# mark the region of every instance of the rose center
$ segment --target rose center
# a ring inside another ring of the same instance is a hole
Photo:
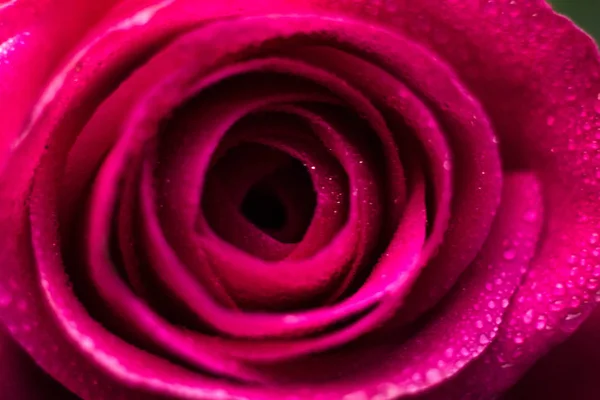
[[[286,242],[295,242],[300,241],[306,232],[314,213],[316,198],[310,175],[300,161],[287,156],[284,165],[267,175],[251,186],[244,197],[240,207],[241,214],[255,226],[279,241]]]
[[[257,227],[267,232],[271,230],[280,230],[285,226],[287,219],[287,211],[282,201],[271,188],[255,184],[246,195],[241,206],[241,211],[244,216]]]
[[[226,150],[211,168],[207,176],[207,183],[203,198],[203,206],[207,220],[217,234],[235,245],[246,247],[239,242],[240,236],[254,235],[261,232],[282,243],[297,243],[302,240],[312,220],[316,205],[316,195],[310,174],[301,161],[284,152],[269,146],[253,143],[243,143]],[[236,214],[238,218],[231,218],[232,213]]]

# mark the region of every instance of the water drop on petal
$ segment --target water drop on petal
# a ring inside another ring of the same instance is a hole
[[[513,248],[511,248],[504,251],[503,256],[505,259],[509,261],[514,259],[516,255],[516,250]]]

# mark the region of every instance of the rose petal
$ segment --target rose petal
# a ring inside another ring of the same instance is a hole
[[[86,3],[75,0],[60,0],[53,3],[27,0],[11,0],[0,5],[0,15],[3,22],[0,28],[0,74],[3,80],[11,84],[0,84],[0,106],[4,116],[0,124],[0,171],[4,166],[11,142],[17,138],[20,130],[27,122],[29,114],[51,73],[68,51],[91,26],[114,4],[116,0],[104,0]]]
[[[546,173],[544,182],[552,183],[558,170],[562,182],[579,182],[584,179],[580,172],[590,173],[594,168],[582,149],[586,143],[591,143],[593,133],[586,133],[570,145],[577,150],[569,155],[567,137],[558,134],[578,127],[587,132],[586,125],[592,127],[597,92],[598,58],[594,45],[569,24],[554,16],[542,2],[512,3],[507,2],[485,3],[467,1],[447,7],[444,3],[423,1],[406,3],[394,2],[384,12],[363,2],[336,2],[337,6],[349,13],[359,8],[360,14],[386,19],[396,28],[413,24],[412,34],[432,46],[457,68],[489,112],[503,139],[503,148],[510,148],[511,141],[525,144],[517,147],[526,152],[543,146],[543,152],[550,155],[552,148],[557,149],[561,156]],[[580,202],[574,205],[565,200],[566,208],[577,209],[582,213],[575,218],[578,223],[569,230],[562,230],[562,225],[551,224],[556,230],[578,238],[579,229],[583,226],[591,229],[582,229],[580,235],[587,248],[595,233],[596,222],[593,206],[597,201],[586,198],[596,193],[591,181],[580,193]],[[11,175],[3,184],[2,200],[9,204],[21,203],[21,189],[27,186],[32,169],[38,160],[28,151],[23,151],[24,157],[12,164]],[[36,304],[41,299],[35,298],[33,304],[26,302],[29,311],[25,314],[6,314],[4,318],[21,321],[34,313],[44,325],[43,331],[61,343],[62,333],[53,329],[53,320],[43,318]],[[524,338],[526,342],[537,341],[541,346],[529,346],[527,354],[533,358],[557,338],[561,333],[549,335],[543,339],[529,335]],[[113,368],[112,372],[129,382],[140,382],[140,377],[120,368]],[[574,106],[566,107],[564,113],[557,113],[556,108],[579,97],[587,109],[579,110]],[[22,220],[3,217],[3,226],[24,232]],[[32,280],[24,282],[23,276],[12,274],[17,287],[24,285],[33,289]],[[579,118],[580,125],[569,128],[567,123],[583,110],[587,116]],[[162,390],[184,395],[180,389],[159,381]],[[562,253],[571,248],[572,240],[557,241]],[[83,393],[82,384],[65,375],[64,379]],[[6,266],[17,265],[23,269],[28,263],[20,257],[20,262],[2,262]],[[39,335],[35,339],[21,336],[19,341],[35,341],[38,345],[45,339]],[[35,351],[37,360],[48,366],[52,363]],[[557,281],[544,282],[543,290],[553,288]],[[550,214],[563,206],[562,201],[556,201]],[[26,254],[27,248],[19,236],[20,251]],[[500,29],[506,41],[495,40]],[[590,283],[591,275],[581,274],[585,282]],[[566,216],[558,215],[552,221],[566,220]],[[510,100],[519,92],[519,104]],[[551,196],[558,195],[562,195],[558,189],[550,191]],[[540,157],[537,162],[543,167],[546,158]],[[106,351],[120,351],[107,344]],[[37,146],[40,152],[44,141],[39,139]],[[8,195],[8,186],[18,195]],[[76,331],[70,330],[73,337],[80,339]],[[22,185],[10,185],[11,178]],[[16,250],[12,244],[2,249]],[[576,64],[578,73],[570,74]],[[572,326],[571,317],[564,326]],[[196,391],[187,395],[199,395],[201,391]],[[594,81],[587,80],[584,76],[592,76]],[[581,296],[590,295],[589,288]],[[156,375],[161,371],[158,367],[153,371]],[[510,380],[503,380],[502,385],[507,385]],[[547,124],[554,125],[553,129],[546,128]],[[55,373],[60,367],[52,366]]]
[[[0,331],[0,359],[2,362],[0,369],[0,392],[7,398],[12,399],[35,400],[43,398],[47,398],[76,399],[76,396],[66,390],[42,371],[19,345],[11,339],[9,334],[2,328]]]
[[[597,344],[600,339],[600,314],[597,307],[590,316],[572,336],[538,361],[526,375],[521,379],[517,385],[501,398],[508,400],[527,399],[536,396],[550,400],[557,400],[571,397],[583,400],[592,400],[596,398],[600,390],[596,372],[600,366],[600,354]],[[540,321],[534,321],[537,325]]]

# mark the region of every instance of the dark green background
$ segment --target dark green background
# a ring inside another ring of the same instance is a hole
[[[600,42],[600,0],[550,0],[550,2],[557,11],[568,16],[572,19],[581,27],[596,38],[597,42]]]

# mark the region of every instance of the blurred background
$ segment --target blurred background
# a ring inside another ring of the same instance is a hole
[[[549,0],[555,10],[563,14],[567,15],[590,34],[595,37],[596,41],[600,43],[600,0]]]

